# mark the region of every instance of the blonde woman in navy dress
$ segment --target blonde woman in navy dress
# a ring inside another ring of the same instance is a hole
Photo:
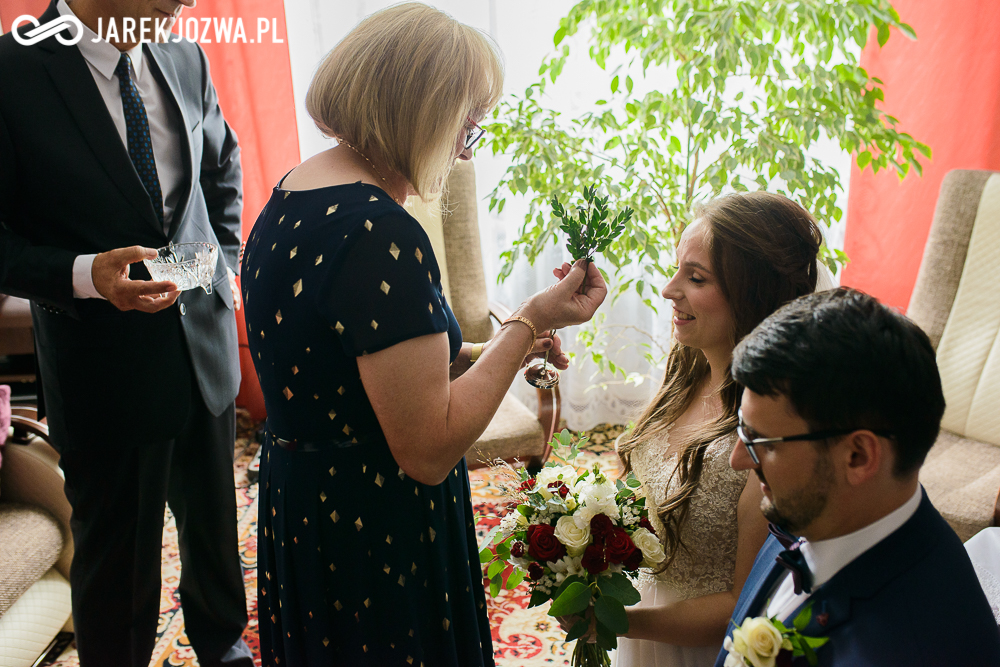
[[[243,267],[247,333],[269,416],[260,477],[259,608],[261,651],[264,665],[473,667],[494,664],[464,454],[486,427],[526,358],[551,348],[557,367],[567,366],[557,339],[535,334],[589,320],[608,291],[596,267],[579,265],[554,285],[525,301],[475,360],[443,295],[438,265],[426,233],[401,205],[410,194],[432,199],[440,190],[455,159],[468,159],[481,132],[477,123],[501,96],[503,72],[498,51],[483,34],[423,5],[406,3],[369,16],[333,50],[319,68],[306,100],[309,112],[322,129],[341,143],[294,168],[273,191],[248,240]]]

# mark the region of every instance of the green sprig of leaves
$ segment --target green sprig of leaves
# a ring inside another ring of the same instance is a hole
[[[626,207],[609,220],[608,196],[598,197],[596,186],[584,187],[583,195],[586,205],[576,207],[576,217],[568,212],[555,195],[551,200],[553,215],[562,221],[560,228],[568,237],[567,248],[574,260],[585,259],[592,262],[595,253],[603,253],[623,231],[634,212],[632,208]]]

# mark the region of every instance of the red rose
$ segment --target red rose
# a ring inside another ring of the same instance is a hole
[[[563,498],[566,498],[569,493],[569,489],[562,481],[556,481],[549,484],[547,488],[552,491],[554,495],[557,494]]]
[[[642,517],[639,522],[639,527],[644,528],[655,535],[656,533],[651,523],[647,517]]]
[[[643,560],[643,555],[640,549],[635,549],[633,553],[622,563],[624,568],[631,571],[639,568]]]
[[[603,546],[595,543],[587,547],[583,555],[581,562],[582,566],[591,574],[595,575],[607,569],[608,565]]]
[[[536,481],[534,478],[525,481],[518,487],[520,491],[529,491],[535,487]]]
[[[557,561],[566,555],[566,547],[554,536],[554,528],[550,525],[542,524],[528,526],[527,534],[529,549],[529,555],[537,560],[544,561]]]
[[[637,549],[631,539],[623,528],[615,527],[606,539],[607,559],[614,563],[622,563],[629,559]]]
[[[519,558],[523,557],[525,550],[523,542],[519,541],[514,541],[511,545],[510,550],[510,554],[515,557]]]
[[[528,566],[528,575],[529,579],[533,581],[537,581],[541,579],[544,575],[544,569],[539,563],[535,562],[531,562]]]
[[[614,525],[612,521],[607,515],[601,514],[596,514],[591,520],[591,533],[596,540],[603,541],[610,532],[614,529]]]

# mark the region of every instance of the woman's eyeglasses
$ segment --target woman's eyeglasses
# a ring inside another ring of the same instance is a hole
[[[466,150],[470,149],[483,137],[486,132],[486,130],[467,117],[467,121],[473,127],[467,129],[464,147]]]
[[[817,441],[849,434],[861,429],[861,427],[823,430],[810,433],[780,437],[751,437],[752,431],[748,431],[742,415],[742,409],[738,409],[737,435],[746,447],[751,458],[756,465],[761,465],[756,450],[756,446],[763,445],[771,445],[783,442],[802,441]],[[888,438],[894,437],[893,433],[886,431],[868,429],[877,435]]]

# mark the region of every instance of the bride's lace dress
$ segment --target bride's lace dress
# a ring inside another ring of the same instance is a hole
[[[747,479],[747,471],[734,471],[729,464],[729,456],[736,442],[736,435],[712,443],[706,450],[699,486],[691,500],[686,521],[681,530],[683,546],[668,570],[658,575],[643,570],[637,586],[643,598],[637,607],[654,606],[730,590],[733,586],[738,532],[737,505]],[[633,449],[631,457],[633,470],[646,487],[651,522],[662,539],[663,527],[654,509],[680,485],[672,476],[677,460],[676,453],[669,453],[669,429]],[[721,646],[683,647],[657,642],[621,638],[615,656],[615,667],[655,666],[660,667],[712,667]]]

